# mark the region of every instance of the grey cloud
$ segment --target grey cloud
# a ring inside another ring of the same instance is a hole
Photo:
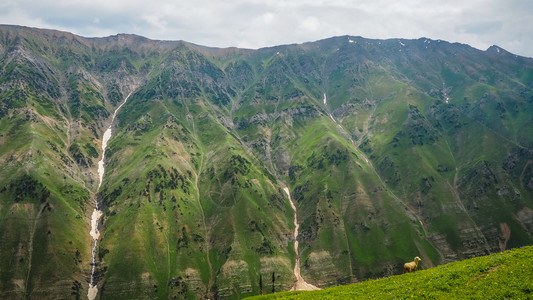
[[[463,24],[459,27],[456,30],[461,33],[463,32],[469,34],[490,34],[498,31],[502,29],[504,27],[503,26],[502,22],[496,21],[488,21],[484,22],[479,22],[471,24]]]
[[[413,0],[399,1],[377,0],[372,1],[326,0],[269,0],[234,0],[220,1],[204,0],[171,2],[163,0],[115,0],[78,0],[71,2],[56,0],[43,1],[31,0],[21,0],[16,2],[5,2],[0,4],[0,20],[7,23],[60,29],[87,36],[97,36],[121,33],[133,33],[155,39],[184,40],[203,45],[221,47],[234,46],[256,48],[281,44],[306,42],[337,35],[358,35],[370,38],[391,38],[400,37],[411,38],[426,37],[464,43],[483,49],[495,43],[514,53],[533,57],[533,9],[528,0],[510,0],[506,1],[486,0],[451,0],[447,1],[433,0]]]

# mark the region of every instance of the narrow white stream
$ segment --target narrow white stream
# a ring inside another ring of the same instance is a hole
[[[97,285],[94,282],[94,278],[96,263],[97,245],[100,235],[98,227],[99,221],[103,214],[102,210],[100,210],[98,201],[96,197],[94,199],[95,207],[92,214],[91,223],[91,229],[90,234],[94,241],[92,251],[92,258],[91,263],[92,267],[88,293],[87,295],[89,300],[93,300],[96,296],[98,291]],[[105,170],[105,153],[108,141],[111,137],[112,133],[112,126],[115,118],[117,114],[120,109],[126,102],[131,95],[131,92],[124,100],[116,109],[112,116],[111,122],[109,126],[103,135],[102,140],[102,155],[101,159],[98,163],[98,168],[99,182],[97,190],[97,194],[101,186]]]
[[[328,115],[333,122],[336,123],[339,128],[341,128],[343,127],[339,124],[337,122],[334,118],[330,112],[328,112]],[[322,94],[324,95],[323,101],[324,105],[327,105],[327,98],[326,93]]]
[[[299,227],[297,216],[297,210],[295,205],[291,197],[288,187],[284,187],[283,189],[287,196],[289,200],[291,206],[294,212],[294,223],[295,227],[293,235],[294,239],[295,263],[294,272],[295,278],[296,276],[296,281],[290,291],[301,290],[319,290],[320,288],[306,282],[301,275],[300,270],[300,261],[299,248],[298,250],[299,243],[297,239]]]

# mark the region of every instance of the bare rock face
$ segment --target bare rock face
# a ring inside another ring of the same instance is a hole
[[[289,170],[291,163],[290,159],[290,155],[287,151],[283,151],[278,154],[276,164],[278,167],[281,173],[285,175],[288,175]]]
[[[339,273],[336,268],[333,262],[333,258],[328,251],[317,251],[309,254],[308,258],[303,262],[302,271],[302,276],[307,279],[307,281],[317,286],[331,286],[336,284]]]
[[[429,238],[431,239],[434,245],[438,248],[440,252],[443,257],[442,261],[445,263],[456,261],[458,260],[458,256],[457,252],[452,250],[449,244],[446,240],[446,235],[444,234],[432,234]]]
[[[277,291],[286,291],[290,289],[293,285],[294,277],[292,270],[293,267],[289,259],[278,257],[263,257],[260,259],[261,267],[260,273],[262,284],[262,290],[264,294],[271,292],[272,290]]]
[[[250,278],[246,275],[248,271],[248,265],[245,261],[239,260],[241,261],[228,260],[221,268],[222,273],[220,277],[220,281],[222,285],[227,287],[219,290],[220,296],[229,296],[235,292],[232,290],[237,290],[244,294],[250,293],[252,289]]]
[[[511,235],[511,230],[508,224],[506,223],[500,223],[501,239],[500,244],[499,242],[500,249],[502,252],[506,250],[507,244]]]

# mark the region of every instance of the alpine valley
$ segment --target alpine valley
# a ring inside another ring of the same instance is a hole
[[[495,45],[484,51],[462,44],[422,38],[375,40],[349,36],[255,50],[210,48],[181,41],[157,41],[125,34],[101,38],[86,38],[59,31],[0,25],[0,299],[86,299],[92,279],[98,290],[96,299],[160,299],[235,298],[291,290],[297,281],[320,288],[357,282],[366,279],[401,274],[405,262],[421,257],[419,268],[427,269],[441,264],[533,244],[533,59],[514,55]],[[91,234],[91,217],[97,206],[101,214],[97,244]],[[105,173],[100,187],[98,161],[102,161],[105,148]],[[101,144],[107,128],[113,133],[106,146]]]

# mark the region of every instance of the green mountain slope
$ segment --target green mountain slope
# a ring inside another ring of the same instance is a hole
[[[418,254],[428,267],[533,243],[533,121],[533,59],[514,56],[496,45],[483,52],[464,45],[431,40],[370,40],[357,37],[338,37],[310,43],[253,50],[208,48],[183,42],[154,41],[131,35],[89,39],[62,32],[0,25],[0,160],[4,167],[0,172],[0,296],[14,298],[85,298],[91,269],[90,217],[96,200],[103,206],[104,214],[98,246],[96,276],[100,299],[165,298],[234,298],[288,290],[293,286],[295,265],[293,211],[283,189],[287,186],[296,205],[300,227],[298,237],[302,276],[312,285],[326,287],[396,274],[404,262]],[[100,158],[103,131],[110,125],[112,113],[129,94],[129,101],[119,110],[106,152],[106,173],[98,191],[97,162]]]
[[[533,272],[530,262],[533,257],[531,246],[525,248],[509,250],[504,252],[447,264],[426,270],[420,270],[414,273],[408,273],[404,275],[366,281],[351,285],[329,288],[321,291],[297,292],[287,292],[249,298],[250,299],[322,299],[326,298],[343,299],[385,299],[402,298],[425,299],[478,299],[482,298],[511,299],[529,299],[533,290],[532,280]]]

